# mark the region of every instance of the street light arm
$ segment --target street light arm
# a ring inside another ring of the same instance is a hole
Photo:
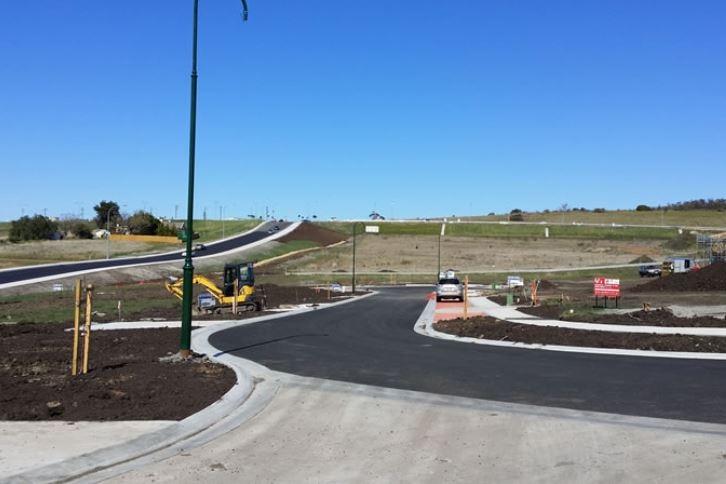
[[[247,21],[248,19],[248,9],[246,0],[241,0],[243,11],[242,15],[243,21]]]

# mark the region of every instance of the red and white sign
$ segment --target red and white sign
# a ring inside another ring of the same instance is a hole
[[[615,297],[620,297],[620,279],[613,279],[602,277],[595,277],[594,280],[594,289],[593,294],[594,296]]]

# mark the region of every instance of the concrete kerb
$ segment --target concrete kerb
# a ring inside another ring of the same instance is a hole
[[[264,316],[241,321],[230,320],[192,332],[192,349],[198,353],[205,354],[212,360],[228,366],[235,371],[237,383],[217,401],[205,409],[169,426],[123,443],[71,458],[67,460],[6,477],[0,481],[4,483],[51,482],[97,482],[128,471],[140,465],[164,459],[187,449],[202,445],[246,422],[262,411],[274,396],[279,386],[279,381],[271,370],[249,360],[218,352],[209,342],[209,336],[216,332],[233,327],[268,321],[288,316],[346,304],[372,296],[375,292],[319,307],[308,307],[288,312]]]
[[[433,327],[436,304],[435,300],[430,300],[414,325],[414,331],[423,335],[446,340],[510,348],[596,354],[668,358],[714,360],[726,360],[726,353],[685,352],[651,351],[622,349],[582,347],[523,343],[483,339],[468,337],[461,337],[437,331]],[[562,327],[570,327],[575,324],[577,329],[589,329],[590,323],[572,323],[568,326],[564,326],[561,321],[552,321],[542,320],[538,323],[536,318],[517,311],[512,308],[496,306],[502,310],[493,316],[513,323],[526,324],[537,324],[545,326]],[[598,325],[606,327],[600,331],[620,331],[616,328],[624,328],[631,332],[641,332],[652,333],[654,328],[660,330],[672,328],[617,326],[619,325]],[[477,308],[489,312],[492,308],[485,304],[472,304]],[[674,328],[680,330],[679,334],[687,334],[682,331],[689,329],[708,329],[706,328]],[[674,334],[666,331],[658,331],[663,334]],[[724,336],[726,332],[717,335]],[[517,318],[517,313],[522,318]]]

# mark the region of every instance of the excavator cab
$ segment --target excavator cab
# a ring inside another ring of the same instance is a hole
[[[234,296],[235,288],[235,281],[239,281],[237,287],[241,289],[244,286],[254,286],[255,281],[254,278],[253,264],[249,261],[244,263],[236,264],[226,264],[224,267],[224,274],[223,279],[224,285],[223,290],[224,296]]]

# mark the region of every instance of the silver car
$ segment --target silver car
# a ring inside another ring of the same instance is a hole
[[[464,288],[460,281],[456,278],[444,278],[440,279],[436,287],[436,299],[438,303],[446,299],[464,301]]]

